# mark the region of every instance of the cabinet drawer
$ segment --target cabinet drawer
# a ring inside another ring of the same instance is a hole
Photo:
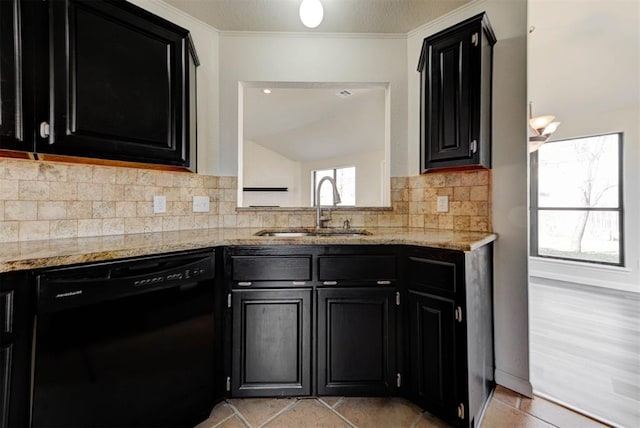
[[[393,281],[397,279],[396,255],[341,255],[339,256],[322,256],[318,258],[318,279],[321,281],[353,281],[362,282]]]
[[[457,285],[456,264],[450,261],[436,260],[412,256],[407,259],[407,272],[409,283],[411,286],[419,285],[438,290],[454,293],[457,291]]]
[[[14,290],[4,291],[0,293],[0,333],[12,333],[13,315],[13,300]]]
[[[307,281],[311,280],[311,256],[232,256],[232,280],[240,282],[261,281]]]

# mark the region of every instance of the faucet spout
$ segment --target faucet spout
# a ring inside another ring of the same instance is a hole
[[[332,204],[334,206],[341,203],[341,199],[335,180],[331,177],[325,176],[320,180],[316,189],[315,198],[314,198],[316,205],[316,230],[324,227],[324,222],[330,220],[330,216],[328,217],[322,217],[322,207],[320,203],[320,194],[321,188],[325,181],[328,181],[331,185],[333,190],[332,199],[333,199]]]

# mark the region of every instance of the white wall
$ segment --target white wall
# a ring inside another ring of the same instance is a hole
[[[351,166],[355,166],[356,170],[356,205],[361,207],[374,206],[381,206],[383,201],[383,169],[381,165],[385,157],[385,151],[375,151],[328,159],[324,159],[311,162],[302,163],[301,168],[302,172],[301,176],[302,182],[302,198],[303,206],[308,206],[311,201],[311,171],[316,170]]]
[[[420,80],[416,68],[423,38],[481,12],[486,11],[498,40],[494,48],[493,93],[493,136],[492,140],[493,186],[493,228],[499,237],[495,244],[494,261],[494,334],[497,383],[527,395],[532,392],[529,380],[527,270],[527,167],[526,56],[527,8],[526,0],[482,0],[472,2],[410,33],[407,46],[409,103],[408,108],[408,170],[410,175],[418,174],[419,167],[419,102]]]
[[[218,173],[219,145],[218,137],[219,125],[218,119],[219,115],[218,82],[217,76],[219,67],[218,56],[218,30],[194,18],[182,11],[159,0],[127,0],[190,31],[200,61],[200,65],[197,70],[197,103],[198,115],[197,119],[198,137],[197,172],[203,174],[214,174]]]
[[[243,187],[288,187],[288,192],[242,192],[242,201],[239,201],[239,206],[273,206],[296,207],[306,205],[301,198],[301,164],[246,139],[243,143]]]
[[[220,37],[220,135],[219,172],[224,175],[233,175],[237,174],[238,108],[238,81],[334,82],[390,82],[391,116],[391,175],[402,176],[407,174],[407,136],[406,117],[407,103],[406,80],[406,36],[389,36],[280,33],[241,33],[221,32]]]
[[[529,95],[534,104],[534,114],[552,114],[562,123],[551,139],[563,139],[623,131],[624,213],[626,267],[622,268],[601,266],[534,258],[530,260],[530,274],[543,278],[640,292],[640,181],[640,3],[636,0],[611,0],[604,2],[593,0],[575,0],[571,2],[552,0],[530,0],[530,25],[536,27],[529,37]]]

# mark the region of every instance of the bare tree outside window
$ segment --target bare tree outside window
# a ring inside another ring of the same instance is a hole
[[[532,255],[619,265],[623,265],[622,234],[621,134],[602,135],[547,143],[532,155]]]

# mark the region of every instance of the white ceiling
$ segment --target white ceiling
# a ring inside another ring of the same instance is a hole
[[[278,88],[271,86],[271,94],[262,93],[263,86],[244,87],[243,131],[245,140],[250,140],[295,161],[302,162],[346,156],[360,153],[384,150],[385,120],[385,87],[369,88],[348,86],[318,85],[318,87],[294,87],[300,85],[280,83]],[[336,95],[341,89],[346,89],[353,94],[345,98]]]
[[[168,3],[222,31],[312,32],[347,33],[406,33],[472,0],[321,0],[324,10],[324,20],[316,29],[309,29],[303,26],[298,15],[298,10],[301,0],[164,0]]]

